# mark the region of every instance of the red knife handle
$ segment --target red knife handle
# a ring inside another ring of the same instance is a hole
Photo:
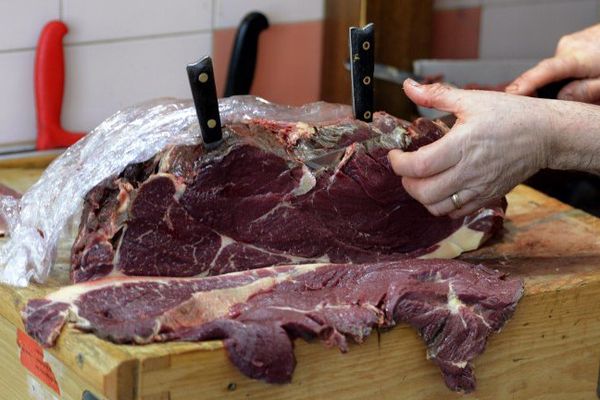
[[[67,26],[59,21],[51,21],[43,28],[39,39],[35,58],[34,79],[38,132],[36,146],[37,150],[42,150],[70,146],[85,134],[81,132],[74,133],[64,130],[61,125],[61,114],[64,91],[64,79],[65,71],[63,47],[62,41],[68,30]]]

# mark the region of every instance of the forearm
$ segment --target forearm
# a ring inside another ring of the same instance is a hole
[[[555,110],[552,120],[550,152],[548,159],[548,167],[553,169],[582,171],[600,175],[600,106],[571,102],[557,101],[550,104]]]

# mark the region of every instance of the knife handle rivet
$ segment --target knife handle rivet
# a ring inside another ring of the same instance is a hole
[[[208,80],[208,75],[205,73],[200,73],[198,77],[198,81],[202,83],[206,83]]]
[[[369,85],[371,82],[371,78],[369,76],[365,76],[363,79],[363,84],[365,85]]]
[[[209,119],[207,122],[207,126],[212,129],[213,128],[216,126],[216,121],[213,119]]]
[[[366,111],[363,116],[364,116],[365,121],[366,120],[369,120],[371,117],[371,113],[370,111]]]
[[[362,47],[365,51],[369,50],[371,45],[369,41],[365,41],[364,43],[363,41]]]

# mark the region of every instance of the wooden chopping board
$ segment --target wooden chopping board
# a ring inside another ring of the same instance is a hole
[[[155,344],[146,346],[117,346],[67,327],[55,348],[42,352],[56,381],[62,398],[81,399],[85,389],[99,398],[156,400],[241,398],[246,399],[284,398],[291,399],[340,398],[359,399],[370,397],[387,399],[596,399],[600,358],[600,220],[563,204],[525,186],[519,186],[509,194],[508,216],[502,236],[494,239],[485,247],[461,257],[472,262],[481,262],[525,279],[526,291],[514,317],[500,334],[492,337],[484,354],[474,361],[479,390],[467,396],[450,392],[444,385],[437,367],[425,359],[425,346],[410,327],[401,326],[378,336],[373,334],[363,345],[352,345],[349,353],[343,354],[316,343],[296,342],[297,367],[292,383],[288,385],[271,385],[251,380],[242,375],[229,363],[220,342]],[[57,393],[27,371],[22,364],[23,350],[16,345],[18,330],[23,328],[18,312],[26,301],[68,283],[68,243],[60,249],[57,267],[46,287],[35,285],[25,289],[0,286],[0,380],[0,392],[12,399],[30,399],[32,387],[45,398],[59,398]],[[40,170],[0,170],[0,182],[21,189],[31,184]]]

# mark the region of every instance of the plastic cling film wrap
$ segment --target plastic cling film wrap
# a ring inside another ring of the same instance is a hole
[[[86,193],[102,180],[121,171],[128,164],[149,158],[169,143],[180,143],[193,142],[196,138],[192,128],[194,115],[186,103],[166,100],[161,100],[120,111],[105,121],[91,133],[68,149],[49,166],[37,183],[26,192],[18,204],[13,201],[0,200],[0,210],[7,220],[10,238],[0,251],[0,281],[24,287],[32,278],[43,283],[49,274],[58,241],[69,218],[77,212]]]
[[[10,237],[0,250],[0,282],[24,287],[33,279],[41,284],[46,280],[50,272],[58,243],[71,217],[79,213],[86,193],[107,177],[119,174],[129,164],[147,160],[169,145],[194,144],[202,141],[195,111],[190,100],[160,99],[125,109],[111,116],[85,137],[69,148],[48,167],[40,179],[19,200],[6,196],[0,196],[0,213],[6,218]],[[227,124],[265,118],[281,121],[302,121],[317,124],[352,116],[349,106],[328,104],[320,102],[298,107],[279,106],[253,96],[240,96],[221,99],[220,106],[222,123]]]

